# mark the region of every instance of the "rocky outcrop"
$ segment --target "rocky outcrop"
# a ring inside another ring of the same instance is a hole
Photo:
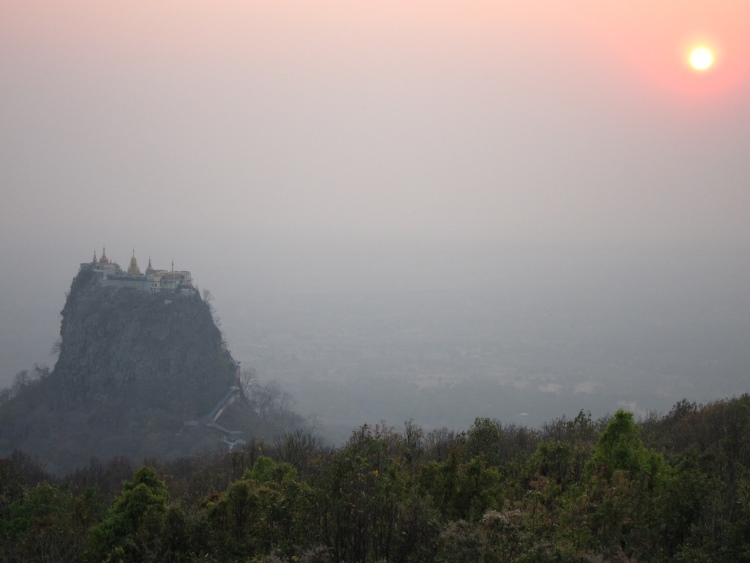
[[[231,386],[238,384],[238,366],[233,360],[212,317],[211,308],[198,294],[163,293],[155,294],[132,288],[102,286],[90,270],[82,269],[73,281],[62,314],[59,358],[51,373],[20,389],[12,399],[0,405],[0,457],[17,448],[44,458],[53,472],[62,473],[86,464],[93,455],[103,460],[123,455],[137,462],[149,457],[168,458],[227,448],[226,438],[206,426],[206,416],[225,395]],[[252,437],[257,430],[257,416],[242,397],[226,405],[220,422],[239,436]],[[183,423],[200,419],[200,424],[190,427]]]
[[[185,416],[193,416],[206,411],[237,378],[237,366],[223,344],[221,333],[214,323],[209,305],[196,294],[184,295],[179,293],[153,294],[129,288],[103,287],[90,271],[82,270],[74,280],[62,313],[60,354],[50,378],[60,383],[68,400],[95,399],[105,401],[125,388],[130,392],[138,389],[161,390],[171,398],[180,397],[188,410]]]

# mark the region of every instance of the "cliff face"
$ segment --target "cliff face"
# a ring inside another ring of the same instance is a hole
[[[237,383],[237,366],[223,344],[221,334],[213,321],[210,307],[197,296],[171,293],[154,294],[129,288],[102,287],[91,271],[82,270],[74,279],[62,313],[60,357],[51,373],[23,389],[10,401],[0,406],[0,457],[17,448],[47,459],[50,470],[61,473],[86,464],[93,455],[101,459],[125,455],[138,463],[147,457],[168,458],[227,447],[222,438],[203,424],[185,426],[185,421],[203,420],[230,386]],[[231,406],[221,422],[231,429],[244,432],[243,437],[252,436],[256,418],[246,401],[240,399]]]
[[[185,416],[197,416],[207,409],[235,381],[237,368],[228,351],[223,347],[221,333],[214,324],[209,306],[196,294],[188,296],[177,293],[152,294],[129,288],[102,287],[91,272],[83,270],[74,280],[62,314],[60,355],[50,378],[65,386],[67,399],[96,399],[104,402],[125,388],[130,390],[158,388],[172,398],[181,397],[185,402]]]

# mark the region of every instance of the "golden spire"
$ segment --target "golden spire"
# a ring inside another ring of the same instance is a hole
[[[106,255],[106,251],[104,246],[103,245],[102,254],[99,261],[102,264],[108,264],[109,262],[109,260]]]
[[[135,257],[134,250],[133,248],[133,252],[130,263],[127,273],[134,276],[136,275],[140,275],[141,273],[137,264],[137,261]]]
[[[146,270],[146,274],[154,272],[154,270],[151,263],[151,259],[149,256],[148,264]]]

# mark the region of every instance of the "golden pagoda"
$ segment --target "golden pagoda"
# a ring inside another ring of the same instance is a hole
[[[127,271],[128,275],[136,276],[137,275],[141,275],[141,273],[137,264],[137,261],[134,254],[134,250],[133,248],[133,253],[130,262],[130,264]]]
[[[110,262],[106,255],[106,252],[105,247],[103,247],[102,252],[102,254],[99,260],[99,263],[102,264],[109,264]]]

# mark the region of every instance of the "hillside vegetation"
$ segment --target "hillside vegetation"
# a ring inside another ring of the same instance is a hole
[[[138,470],[120,457],[104,462],[96,459],[57,481],[45,473],[43,461],[18,452],[0,461],[0,533],[3,561],[108,561],[401,562],[451,562],[750,561],[750,394],[701,406],[681,401],[666,415],[635,423],[631,414],[620,410],[611,417],[595,421],[585,413],[551,421],[538,430],[478,418],[466,432],[439,430],[426,433],[409,421],[400,432],[385,425],[361,426],[341,448],[325,448],[309,432],[295,431],[271,443],[253,442],[240,451],[170,460],[150,460]]]

